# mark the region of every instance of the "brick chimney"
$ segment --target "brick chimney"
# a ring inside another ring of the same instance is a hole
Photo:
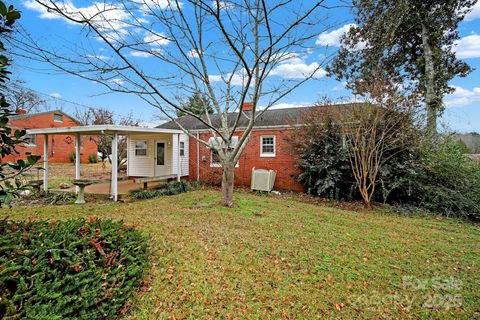
[[[27,110],[23,109],[17,109],[16,112],[16,114],[21,115],[27,114]]]
[[[243,106],[242,110],[245,112],[246,111],[252,111],[253,109],[253,102],[245,102],[244,101]]]

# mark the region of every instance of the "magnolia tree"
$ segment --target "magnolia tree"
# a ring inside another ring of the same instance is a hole
[[[208,127],[215,139],[222,165],[223,175],[222,181],[223,205],[233,206],[234,168],[245,146],[257,118],[272,106],[307,81],[324,76],[326,72],[322,68],[328,58],[320,58],[318,53],[312,55],[312,47],[318,34],[329,29],[328,20],[329,7],[325,1],[257,0],[183,0],[128,0],[95,2],[84,8],[75,7],[72,1],[58,1],[38,0],[30,6],[50,18],[61,18],[69,23],[82,25],[85,38],[81,43],[54,41],[58,46],[51,47],[25,33],[15,40],[20,54],[52,64],[58,69],[104,85],[111,91],[136,95],[145,102],[158,109],[165,116],[175,121],[175,113],[193,116]],[[201,115],[184,106],[184,98],[199,93],[207,99]],[[241,115],[248,118],[248,124],[242,128],[237,142],[232,142],[234,133],[238,131]],[[246,113],[242,111],[243,102],[253,102],[253,111]],[[211,120],[212,113],[220,116],[220,123],[214,125]],[[193,140],[198,138],[179,125]],[[236,112],[233,121],[226,114]],[[207,141],[199,140],[202,144],[212,147]]]

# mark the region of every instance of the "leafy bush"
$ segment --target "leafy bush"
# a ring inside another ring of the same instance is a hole
[[[88,159],[89,163],[93,164],[98,162],[98,156],[94,154],[90,155],[89,155]]]
[[[456,142],[449,137],[437,136],[433,139],[421,137],[421,132],[413,126],[405,125],[389,140],[383,142],[382,160],[376,181],[376,186],[373,199],[380,202],[410,207],[415,207],[442,215],[473,219],[480,219],[480,163],[465,156],[466,151],[465,144]],[[305,119],[306,126],[296,130],[292,141],[295,153],[299,155],[299,166],[303,171],[297,178],[305,185],[307,193],[327,198],[340,199],[359,199],[358,187],[353,176],[348,153],[352,145],[343,143],[343,132],[348,132],[348,127],[344,128],[325,117],[321,118],[318,113],[310,118]]]
[[[174,195],[186,192],[188,191],[190,187],[188,183],[183,181],[178,182],[174,182],[161,185],[157,186],[155,189],[149,190],[140,189],[131,191],[130,193],[133,198],[138,199],[148,199],[160,196]]]
[[[305,185],[307,193],[332,199],[339,199],[349,197],[354,183],[354,179],[348,157],[347,151],[344,145],[344,138],[341,132],[341,127],[329,119],[323,124],[316,125],[312,124],[303,131],[296,135],[294,145],[295,150],[300,159],[298,166],[302,169],[302,173],[296,178]]]
[[[403,187],[410,190],[409,197],[405,197],[402,202],[415,205],[425,209],[445,215],[471,219],[480,219],[480,164],[470,159],[464,155],[464,146],[456,142],[449,138],[431,145],[423,150],[420,170],[411,170],[416,173],[407,177],[406,182]]]
[[[119,314],[121,309],[141,283],[145,270],[147,258],[146,238],[138,231],[120,222],[92,218],[88,221],[77,219],[57,222],[53,221],[24,222],[0,221],[0,319],[115,319]]]
[[[14,130],[9,123],[9,119],[13,114],[12,107],[7,101],[6,96],[10,71],[8,69],[10,62],[8,55],[6,53],[7,49],[2,41],[10,33],[14,31],[13,27],[16,21],[21,17],[21,13],[11,5],[7,6],[5,2],[0,0],[0,207],[4,204],[10,204],[14,197],[18,197],[21,192],[29,189],[29,186],[24,184],[20,176],[34,166],[41,156],[33,155],[29,155],[25,160],[21,159],[14,161],[5,161],[8,156],[20,153],[16,150],[17,146],[26,142],[26,130]]]

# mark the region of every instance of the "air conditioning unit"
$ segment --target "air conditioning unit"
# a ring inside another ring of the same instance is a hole
[[[262,191],[266,191],[269,192],[273,190],[274,185],[276,176],[276,172],[273,170],[258,169],[252,168],[251,187],[252,190]]]

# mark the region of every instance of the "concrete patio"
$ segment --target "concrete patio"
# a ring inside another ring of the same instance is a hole
[[[86,194],[107,195],[111,194],[111,182],[99,182],[86,187],[85,192]],[[140,189],[144,186],[139,183],[135,183],[133,180],[130,179],[126,180],[122,180],[118,181],[118,194],[123,195],[127,194],[133,190]],[[155,182],[149,182],[148,188],[152,188],[161,184],[166,183],[166,179],[165,181]],[[76,191],[75,186],[70,188],[62,191],[74,192]]]

